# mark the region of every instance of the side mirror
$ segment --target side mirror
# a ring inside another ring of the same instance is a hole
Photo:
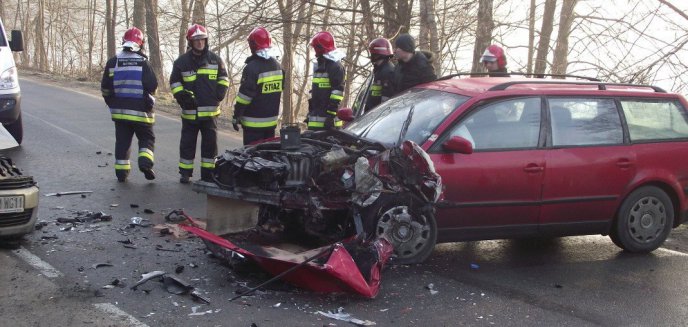
[[[442,144],[443,148],[450,151],[454,153],[469,154],[473,153],[473,147],[472,143],[468,140],[462,137],[458,136],[453,136]]]
[[[341,120],[347,122],[354,120],[354,116],[353,111],[351,108],[340,108],[337,112],[337,117]]]
[[[20,52],[24,50],[24,45],[22,32],[19,30],[12,30],[11,33],[10,49],[14,52]]]

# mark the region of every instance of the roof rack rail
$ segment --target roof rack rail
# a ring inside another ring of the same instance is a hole
[[[586,82],[580,81],[581,82],[571,81],[534,80],[532,81],[515,81],[498,84],[488,89],[488,91],[497,91],[504,90],[511,86],[517,85],[530,84],[549,84],[582,85],[597,86],[599,90],[606,90],[608,86],[616,86],[639,87],[643,87],[650,88],[656,92],[661,93],[666,93],[666,91],[658,86],[637,84],[621,83],[590,82]]]
[[[533,78],[556,77],[565,77],[581,79],[590,81],[601,82],[599,79],[591,77],[583,76],[568,74],[539,74],[533,73],[511,72],[507,75],[514,76],[524,76]],[[481,76],[489,76],[490,72],[475,72],[473,73],[465,72],[460,73],[452,74],[440,77],[438,80],[445,80],[450,79],[455,77],[468,76],[474,77]]]

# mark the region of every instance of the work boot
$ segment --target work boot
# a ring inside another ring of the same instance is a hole
[[[149,180],[153,180],[156,178],[155,173],[152,168],[148,168],[146,169],[140,169],[144,174],[146,179]]]
[[[121,183],[126,182],[128,175],[128,171],[121,170],[119,170],[117,171],[116,172],[117,181]]]
[[[185,184],[191,183],[190,182],[190,177],[186,175],[181,175],[180,179],[180,183]]]
[[[127,177],[126,179],[126,177],[122,177],[118,176],[118,178],[117,176],[118,182],[122,183],[126,182]]]

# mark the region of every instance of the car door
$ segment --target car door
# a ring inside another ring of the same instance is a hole
[[[545,164],[544,151],[538,148],[541,128],[541,100],[538,96],[499,101],[481,105],[444,133],[430,150],[430,155],[437,171],[442,177],[445,187],[443,200],[438,204],[437,221],[440,232],[440,240],[446,238],[466,240],[474,239],[511,237],[536,233],[541,189]],[[473,144],[474,150],[472,154],[447,153],[441,149],[441,143],[453,136],[461,136]]]
[[[602,232],[606,231],[608,221],[613,218],[620,196],[635,174],[635,155],[630,146],[624,142],[624,133],[620,116],[615,100],[610,98],[595,99],[585,98],[548,98],[548,115],[551,121],[546,160],[547,166],[545,171],[542,198],[543,204],[540,216],[541,231],[550,234],[578,234]]]

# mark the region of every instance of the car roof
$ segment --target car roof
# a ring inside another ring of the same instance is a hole
[[[481,95],[489,96],[493,91],[495,96],[526,94],[577,94],[609,96],[611,91],[615,95],[634,96],[646,96],[652,94],[662,97],[669,95],[675,97],[657,86],[634,84],[610,83],[597,81],[535,78],[515,77],[469,77],[453,78],[449,77],[425,84],[419,87],[444,91],[473,97]]]

